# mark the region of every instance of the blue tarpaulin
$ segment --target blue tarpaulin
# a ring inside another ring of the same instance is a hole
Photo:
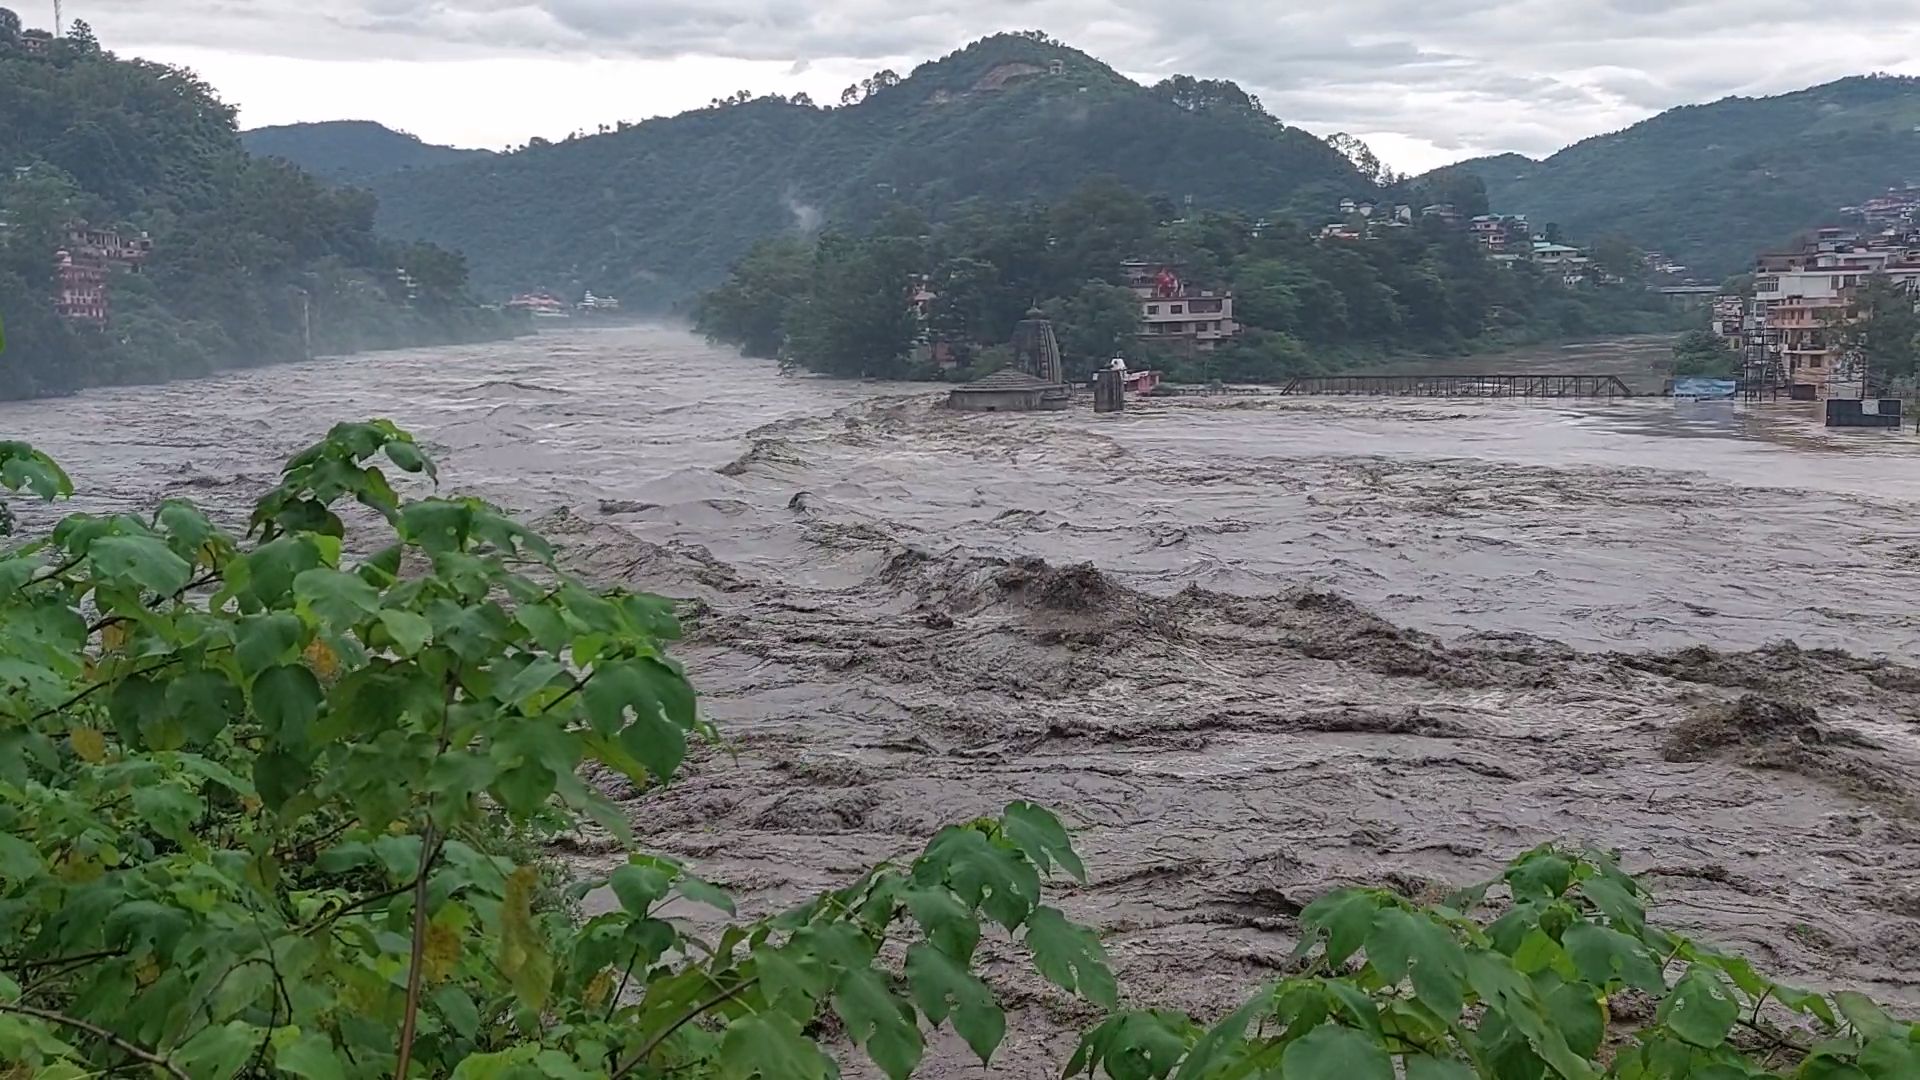
[[[1673,385],[1672,396],[1676,398],[1711,399],[1730,399],[1736,396],[1737,381],[1729,379],[1717,379],[1697,377],[1675,378]]]

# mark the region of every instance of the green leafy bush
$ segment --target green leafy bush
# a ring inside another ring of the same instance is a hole
[[[1759,974],[1747,961],[1648,924],[1644,889],[1606,854],[1544,846],[1517,858],[1500,878],[1423,908],[1381,889],[1347,889],[1319,899],[1301,913],[1300,973],[1266,988],[1210,1029],[1174,1012],[1134,1012],[1112,1016],[1084,1038],[1067,1072],[1104,1073],[1118,1080],[1282,1077],[1286,1080],[1589,1080],[1750,1080],[1791,1076],[1803,1080],[1893,1080],[1920,1076],[1920,1026],[1895,1020],[1858,992],[1820,994],[1787,986]],[[1497,889],[1504,912],[1486,921],[1475,916]],[[1781,1028],[1775,1013],[1808,1025]]]
[[[431,481],[435,467],[403,431],[377,422],[341,426],[293,460],[237,538],[186,502],[168,501],[149,517],[70,515],[45,538],[0,553],[0,1062],[56,1079],[131,1071],[184,1077],[829,1076],[836,1071],[811,1034],[824,1011],[892,1077],[906,1076],[923,1054],[921,1023],[950,1023],[985,1060],[1002,1038],[1003,1018],[970,963],[988,925],[1020,939],[1044,976],[1105,1006],[1116,1001],[1096,938],[1041,902],[1041,880],[1056,867],[1082,874],[1058,820],[1031,805],[941,832],[912,864],[879,867],[851,886],[765,921],[736,921],[707,941],[660,914],[676,898],[732,911],[727,896],[670,861],[636,852],[605,880],[573,884],[573,897],[605,886],[615,909],[576,923],[564,905],[542,904],[540,868],[505,857],[517,836],[574,829],[589,819],[626,838],[623,815],[577,774],[588,762],[643,784],[670,779],[707,729],[686,678],[664,650],[679,632],[669,603],[654,597],[594,590],[557,569],[548,543],[478,499],[400,496],[385,469]],[[49,498],[72,490],[58,466],[22,443],[0,443],[0,483]],[[905,945],[904,980],[875,963],[881,947],[896,937]],[[364,537],[347,519],[383,524],[388,542],[355,559]]]

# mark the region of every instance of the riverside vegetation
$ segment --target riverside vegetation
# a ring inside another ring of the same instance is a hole
[[[19,1076],[831,1077],[831,1048],[852,1044],[894,1079],[915,1072],[932,1026],[946,1025],[990,1063],[1007,1024],[976,959],[1014,947],[1047,979],[1099,1014],[1068,1063],[1068,1072],[1131,1078],[1283,1077],[1287,1080],[1543,1080],[1547,1078],[1888,1080],[1920,1073],[1920,1030],[1852,992],[1814,993],[1771,981],[1743,960],[1648,923],[1645,892],[1607,853],[1545,846],[1520,856],[1497,880],[1427,904],[1381,888],[1342,889],[1302,911],[1295,965],[1223,1018],[1124,1007],[1097,936],[1043,901],[1047,877],[1085,873],[1059,820],[1031,804],[942,830],[912,862],[884,865],[796,909],[696,937],[674,915],[688,901],[729,910],[726,895],[678,865],[636,849],[605,879],[564,883],[527,845],[592,823],[624,839],[627,824],[582,773],[667,784],[708,728],[669,646],[679,631],[669,601],[592,587],[561,570],[548,543],[482,501],[437,495],[435,466],[406,433],[380,422],[342,425],[292,460],[238,537],[179,500],[144,514],[74,515],[0,553],[0,1055]],[[72,491],[59,465],[22,443],[0,441],[0,484],[54,499]],[[568,900],[604,886],[613,910],[579,921]]]
[[[833,230],[811,239],[790,236],[757,245],[696,307],[696,326],[711,339],[810,370],[839,375],[934,378],[942,373],[914,358],[914,344],[928,335],[955,348],[963,379],[1004,365],[1012,327],[1036,303],[1053,319],[1071,371],[1089,371],[1116,354],[1164,369],[1175,381],[1274,381],[1410,352],[1456,354],[1559,338],[1682,328],[1686,317],[1665,298],[1642,287],[1641,255],[1623,244],[1598,244],[1595,256],[1614,283],[1568,286],[1527,264],[1501,268],[1460,228],[1429,218],[1371,240],[1320,242],[1294,222],[1212,211],[1180,219],[1170,204],[1142,196],[1115,181],[1095,181],[1052,206],[974,204],[935,223],[901,206],[879,216],[863,234]],[[1189,288],[1231,290],[1243,336],[1214,352],[1181,357],[1138,337],[1139,302],[1123,284],[1122,262],[1137,258],[1176,266]],[[921,274],[934,297],[924,325],[909,308],[904,291]]]
[[[468,296],[464,257],[432,245],[389,241],[373,233],[376,200],[365,192],[332,189],[285,162],[249,156],[240,143],[233,109],[189,71],[105,52],[81,23],[39,55],[22,48],[19,16],[0,9],[0,240],[0,306],[11,318],[14,339],[0,398],[32,398],[100,384],[159,381],[305,356],[305,310],[310,303],[313,350],[332,353],[509,336],[517,325],[501,312],[482,309]],[[80,221],[151,237],[153,249],[140,274],[114,272],[108,280],[111,317],[105,328],[68,322],[55,313],[55,252],[67,246],[68,226]]]

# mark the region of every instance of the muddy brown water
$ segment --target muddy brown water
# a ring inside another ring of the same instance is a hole
[[[435,448],[445,481],[535,517],[589,576],[699,601],[684,656],[729,747],[695,755],[683,780],[650,795],[616,790],[648,844],[691,860],[759,913],[847,880],[878,859],[911,854],[937,827],[1025,798],[1056,808],[1075,830],[1093,880],[1054,893],[1068,912],[1101,927],[1131,1001],[1215,1013],[1285,967],[1299,908],[1328,887],[1363,881],[1420,893],[1490,875],[1508,855],[1562,837],[1616,846],[1657,891],[1659,920],[1747,953],[1779,975],[1920,1004],[1920,852],[1911,797],[1920,766],[1915,569],[1920,566],[1920,443],[1911,433],[1825,432],[1805,406],[1613,402],[1297,400],[1265,395],[1149,401],[1123,414],[951,415],[925,387],[797,379],[660,327],[558,334],[513,344],[396,353],[0,407],[0,437],[30,439],[65,462],[90,509],[142,507],[170,493],[238,518],[283,460],[337,419],[390,416]],[[996,1076],[1056,1074],[1082,1015],[999,948],[989,971],[1015,1013]],[[930,1075],[963,1072],[965,1050],[940,1038]],[[588,837],[569,856],[590,867],[616,856]]]

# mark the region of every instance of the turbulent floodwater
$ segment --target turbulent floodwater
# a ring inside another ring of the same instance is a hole
[[[1070,913],[1099,925],[1134,1001],[1214,1012],[1285,964],[1299,907],[1332,885],[1363,880],[1419,893],[1489,875],[1505,857],[1555,837],[1614,845],[1657,888],[1663,920],[1746,951],[1778,973],[1920,1002],[1920,853],[1912,799],[1920,758],[1915,568],[1920,565],[1920,443],[1911,433],[1825,432],[1805,406],[1289,399],[1263,395],[1154,400],[1120,415],[950,415],[927,389],[788,378],[672,330],[576,332],[510,344],[390,354],[0,408],[0,437],[28,438],[65,462],[91,508],[144,506],[169,493],[239,516],[284,459],[336,420],[389,416],[434,446],[446,482],[534,516],[589,576],[697,600],[685,657],[729,743],[667,791],[624,797],[649,844],[691,858],[760,911],[846,880],[878,858],[909,853],[938,827],[1025,798],[1057,808],[1076,830],[1094,880],[1060,894]],[[995,960],[994,978],[1018,1012],[997,1075],[1057,1075],[1077,1013],[1013,964]],[[1503,369],[1624,362],[1641,344],[1510,357]],[[965,1052],[943,1041],[935,1053],[957,1075]]]

